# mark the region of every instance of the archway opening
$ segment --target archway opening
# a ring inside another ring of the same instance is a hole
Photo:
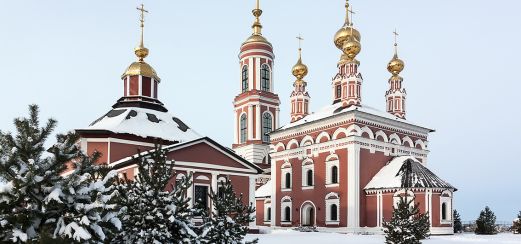
[[[309,203],[308,203],[304,205],[301,210],[301,225],[304,226],[314,226],[315,224],[315,209],[313,205]]]

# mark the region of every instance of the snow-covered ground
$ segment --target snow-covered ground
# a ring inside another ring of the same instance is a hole
[[[383,235],[359,235],[349,234],[327,233],[321,233],[317,232],[313,233],[306,233],[289,230],[274,230],[269,234],[247,235],[246,240],[252,240],[259,237],[259,244],[293,244],[348,244],[383,244],[385,239]],[[487,236],[471,234],[461,234],[450,236],[432,236],[430,239],[422,241],[422,243],[429,244],[461,244],[470,243],[513,244],[521,244],[521,235],[516,235],[509,233],[502,233],[497,235]]]

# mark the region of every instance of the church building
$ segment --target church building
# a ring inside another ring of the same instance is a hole
[[[377,233],[382,232],[382,223],[391,219],[393,208],[402,196],[413,197],[423,213],[429,213],[432,234],[452,234],[452,201],[455,188],[437,176],[427,168],[428,156],[428,135],[435,130],[411,122],[406,119],[406,93],[400,73],[404,68],[404,62],[399,58],[396,40],[394,46],[394,55],[387,66],[390,76],[388,82],[389,88],[384,94],[385,113],[362,103],[362,92],[363,78],[359,62],[356,57],[362,49],[361,35],[349,18],[350,10],[347,0],[345,23],[334,36],[334,44],[341,52],[336,71],[331,81],[331,103],[314,112],[309,112],[310,93],[307,89],[307,83],[304,79],[308,72],[308,67],[303,63],[300,48],[298,61],[291,71],[296,79],[293,83],[294,89],[289,98],[291,123],[278,127],[278,98],[274,93],[272,81],[273,57],[272,45],[260,33],[259,15],[263,12],[257,7],[255,14],[254,33],[241,47],[242,92],[235,100],[236,114],[236,143],[234,147],[238,154],[254,162],[269,163],[270,180],[256,191],[257,225],[287,228],[302,226],[315,226],[326,231]],[[269,140],[271,150],[269,155],[265,156],[266,145]],[[409,168],[408,174],[403,174],[403,167]]]
[[[230,179],[236,192],[243,195],[244,204],[248,204],[255,201],[254,193],[256,188],[255,181],[258,175],[263,172],[261,168],[240,156],[233,151],[209,138],[201,135],[174,114],[170,113],[159,99],[159,86],[162,81],[154,69],[144,59],[149,55],[149,50],[144,45],[143,37],[144,25],[144,15],[147,11],[142,6],[137,9],[141,11],[141,36],[139,45],[134,50],[137,60],[130,65],[121,76],[121,86],[123,90],[123,95],[112,107],[109,111],[85,128],[76,130],[81,136],[80,142],[82,150],[90,155],[97,150],[102,155],[98,163],[107,164],[113,167],[119,171],[120,177],[134,178],[139,172],[132,158],[137,156],[138,150],[145,152],[154,149],[155,144],[161,144],[168,152],[168,159],[174,161],[176,174],[172,176],[172,185],[178,179],[193,174],[193,184],[188,191],[188,197],[192,198],[191,207],[199,199],[209,208],[212,204],[208,194],[211,189],[217,191],[219,182],[223,182],[226,178]]]

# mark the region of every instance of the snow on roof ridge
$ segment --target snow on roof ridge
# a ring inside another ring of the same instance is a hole
[[[172,114],[165,112],[144,108],[134,107],[130,107],[126,108],[115,108],[106,114],[89,126],[84,130],[104,130],[119,133],[131,134],[145,138],[150,137],[162,139],[175,142],[184,142],[194,140],[202,137],[203,136],[185,124],[178,118]],[[120,113],[111,114],[112,111],[123,111]]]
[[[371,180],[364,188],[365,190],[372,189],[377,189],[402,188],[402,175],[398,175],[399,172],[403,164],[409,159],[416,163],[411,166],[413,171],[411,176],[412,182],[410,187],[417,188],[451,188],[455,189],[454,187],[439,177],[422,164],[419,160],[411,156],[397,156],[385,165]]]
[[[258,188],[255,192],[255,197],[271,197],[272,191],[272,181],[270,178],[265,184]]]

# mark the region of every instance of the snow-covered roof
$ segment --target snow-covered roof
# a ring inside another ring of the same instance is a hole
[[[178,118],[168,112],[164,112],[151,109],[135,107],[130,107],[126,108],[116,108],[110,111],[100,118],[95,121],[87,128],[79,131],[109,131],[115,133],[130,134],[146,138],[149,137],[162,139],[175,142],[182,142],[191,141],[202,137]]]
[[[308,123],[324,119],[333,116],[354,111],[358,111],[393,120],[413,125],[415,125],[411,122],[393,115],[389,113],[382,111],[366,105],[355,106],[343,107],[341,103],[337,103],[323,107],[317,111],[310,114],[299,120],[281,127],[277,130],[283,130],[291,128]]]
[[[265,183],[265,184],[258,188],[255,192],[255,197],[258,198],[271,197],[272,192],[273,188],[272,184],[272,180],[270,180]]]
[[[364,190],[377,189],[402,188],[406,187],[409,188],[444,188],[457,190],[453,186],[440,178],[431,171],[415,158],[410,156],[400,156],[393,159],[378,172],[366,186]],[[409,176],[409,180],[405,180],[406,185],[402,185],[402,179],[405,175],[400,173],[402,167],[408,160],[411,164],[411,172]]]

